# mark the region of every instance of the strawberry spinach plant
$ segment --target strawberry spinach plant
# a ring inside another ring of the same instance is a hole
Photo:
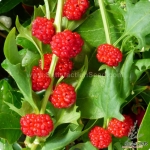
[[[146,150],[150,148],[150,142],[148,129],[150,113],[149,103],[150,99],[150,74],[149,70],[150,66],[150,1],[146,0],[45,0],[41,3],[32,1],[28,2],[34,7],[29,14],[28,19],[23,20],[17,15],[10,31],[2,22],[1,24],[7,32],[3,49],[3,53],[5,57],[1,63],[2,68],[8,73],[7,77],[0,80],[0,149],[5,150],[93,150],[101,149],[116,150],[129,150],[134,148],[140,150]],[[8,10],[4,6],[2,13],[9,11],[24,1],[14,1],[13,5],[9,5]],[[23,5],[27,12],[30,7]]]

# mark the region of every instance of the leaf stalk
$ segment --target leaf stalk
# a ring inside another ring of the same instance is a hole
[[[106,42],[109,44],[111,44],[110,33],[109,29],[109,25],[106,12],[104,4],[104,1],[102,0],[98,0],[99,5],[102,19],[105,33],[106,38]]]

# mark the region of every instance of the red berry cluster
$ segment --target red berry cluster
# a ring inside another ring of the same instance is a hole
[[[56,86],[51,96],[50,95],[50,99],[49,99],[52,104],[57,108],[67,108],[74,104],[76,100],[76,95],[75,88],[71,85],[69,85],[65,83],[60,83],[60,84]]]
[[[115,118],[111,119],[108,125],[107,129],[101,128],[103,127],[96,126],[90,130],[92,131],[89,132],[89,138],[92,144],[96,147],[100,149],[102,149],[108,147],[109,145],[112,141],[111,134],[115,136],[115,137],[119,137],[120,138],[124,136],[128,136],[129,133],[131,128],[133,125],[133,120],[129,117],[131,116],[123,115],[125,120],[121,121]]]
[[[125,118],[123,121],[117,120],[119,119],[114,118],[110,121],[108,127],[108,131],[116,137],[119,137],[120,138],[124,136],[128,136],[129,133],[131,128],[133,125],[133,121],[130,116],[124,115],[124,119]]]
[[[89,138],[92,144],[96,147],[100,149],[102,149],[108,147],[109,145],[112,141],[112,139],[110,133],[108,132],[109,131],[101,127],[97,126],[94,127],[94,129],[93,127],[89,133]]]
[[[100,45],[97,49],[97,53],[96,58],[97,56],[98,61],[106,64],[109,66],[113,67],[114,66],[118,66],[118,65],[122,60],[122,52],[117,48],[112,45],[108,44],[104,44]]]
[[[63,15],[69,19],[67,20],[80,20],[82,17],[84,13],[85,13],[89,6],[89,1],[87,0],[67,0],[64,5],[63,11]]]
[[[41,17],[37,17],[32,23],[32,35],[39,39],[41,41],[45,44],[50,44],[50,42],[55,33],[55,29],[53,23],[54,20],[52,19],[48,20],[47,18]]]
[[[39,67],[35,66],[32,68],[31,77],[32,85],[32,89],[35,91],[40,91],[46,89],[47,89],[51,82],[51,79],[46,72]]]
[[[67,77],[70,73],[73,67],[73,65],[72,61],[68,58],[59,58],[59,59],[56,66],[54,74],[55,77],[60,77],[62,76]],[[44,54],[44,66],[43,70],[46,72],[48,72],[51,64],[52,58],[52,54],[48,53],[46,54]],[[39,66],[41,67],[41,59],[39,62]]]
[[[22,132],[26,135],[31,137],[36,136],[42,137],[44,136],[48,136],[49,134],[53,129],[53,122],[49,115],[45,114],[28,114],[25,116],[21,117],[20,121],[21,127]]]
[[[41,60],[39,60],[39,66],[35,66],[32,68],[31,77],[32,85],[32,89],[35,91],[40,91],[46,89],[47,89],[51,82],[51,79],[48,74],[49,69],[51,64],[52,58],[52,54],[48,53],[46,54],[44,54],[44,67],[42,71],[41,67],[42,68]],[[57,78],[62,76],[67,77],[70,73],[73,67],[73,65],[72,61],[68,58],[59,58],[58,62],[55,69],[54,76],[57,77]]]
[[[54,54],[59,57],[59,59],[55,69],[54,76],[56,77],[60,77],[62,76],[67,77],[70,73],[73,67],[73,64],[69,58],[74,57],[80,53],[82,49],[84,42],[78,33],[68,30],[62,31],[64,32],[55,33],[53,24],[54,20],[52,19],[49,20],[45,18],[39,17],[37,17],[32,23],[32,35],[36,37],[44,43],[46,44],[50,44],[52,50],[52,54],[45,54],[44,57],[44,67],[42,70],[41,63],[41,59],[39,62],[39,67],[34,66],[32,69],[31,73],[32,89],[35,91],[39,91],[45,89],[47,89],[49,85],[51,80],[49,76],[48,75],[48,71],[50,67],[52,59],[52,55]]]
[[[82,49],[82,45],[83,47],[84,42],[78,33],[70,31],[71,30],[66,30],[62,32],[60,32],[54,35],[50,44],[51,44],[51,46],[53,54],[54,54],[61,58],[69,58],[77,56],[81,51]]]

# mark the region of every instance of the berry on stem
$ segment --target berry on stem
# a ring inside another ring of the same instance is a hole
[[[51,79],[46,72],[41,69],[40,67],[35,66],[32,68],[31,77],[32,85],[32,89],[35,91],[40,91],[44,89],[47,89],[51,82]]]
[[[108,131],[116,137],[122,138],[120,137],[128,136],[129,133],[131,128],[133,125],[133,121],[130,116],[126,115],[122,115],[124,116],[124,120],[122,121],[119,120],[115,118],[111,119],[108,125]]]
[[[54,35],[50,44],[52,49],[52,53],[61,58],[69,58],[74,57],[80,53],[82,49],[82,47],[84,43],[83,39],[82,39],[78,33],[70,31],[71,30],[66,30],[62,32],[60,32]]]
[[[75,103],[76,99],[76,95],[75,88],[71,85],[65,83],[61,83],[57,85],[54,90],[52,94],[49,99],[50,101],[54,106],[54,107],[59,108],[67,108],[71,106]]]
[[[20,123],[22,132],[26,135],[31,137],[36,136],[42,137],[46,136],[50,135],[49,134],[53,129],[53,122],[49,115],[47,114],[28,114],[26,115],[22,117],[21,116]]]
[[[70,20],[80,20],[82,17],[84,13],[85,13],[89,6],[89,1],[87,0],[67,0],[64,5],[63,10],[63,16],[67,17],[69,21]]]
[[[89,133],[89,137],[90,141],[93,145],[99,149],[107,148],[112,141],[112,139],[110,133],[105,129],[101,127],[97,126],[94,127],[94,129],[93,127]]]
[[[55,77],[60,77],[62,76],[67,77],[70,73],[73,67],[73,65],[72,61],[68,58],[59,58],[59,59],[56,66],[54,74]],[[44,54],[44,66],[43,70],[47,72],[48,72],[51,64],[52,58],[52,54],[48,53]],[[39,62],[39,66],[41,67],[41,59]]]
[[[122,60],[122,52],[117,48],[112,45],[108,44],[103,44],[99,46],[98,45],[97,52],[96,56],[98,60],[98,61],[106,64],[109,66],[113,67],[114,66],[118,66],[118,65]]]
[[[32,26],[32,35],[39,39],[41,41],[45,44],[50,44],[51,41],[53,36],[54,36],[55,32],[55,29],[53,24],[54,20],[52,19],[49,20],[49,19],[42,17],[37,17],[34,21],[33,19]]]

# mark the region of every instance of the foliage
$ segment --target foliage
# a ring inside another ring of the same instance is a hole
[[[120,49],[123,54],[123,60],[118,67],[110,67],[100,63],[96,59],[96,50],[99,45],[108,42],[106,33],[104,28],[102,16],[100,12],[99,5],[97,1],[90,0],[90,7],[84,17],[79,21],[69,21],[64,17],[60,18],[62,22],[61,26],[62,30],[69,29],[79,33],[85,42],[81,53],[77,57],[73,59],[74,69],[68,78],[57,80],[55,84],[62,81],[71,84],[75,87],[77,94],[76,104],[66,109],[57,109],[48,101],[45,111],[53,118],[55,128],[52,134],[45,138],[34,138],[28,139],[21,133],[19,119],[27,113],[40,113],[44,98],[43,98],[49,91],[34,92],[32,89],[31,78],[31,71],[32,67],[38,64],[39,59],[43,59],[43,54],[51,51],[49,44],[45,45],[37,39],[31,35],[31,21],[38,16],[47,16],[46,3],[39,1],[29,0],[19,0],[7,1],[9,5],[3,0],[0,3],[0,14],[9,14],[18,5],[30,5],[34,10],[31,15],[22,19],[18,15],[13,21],[14,23],[8,34],[5,30],[3,33],[7,36],[4,44],[3,51],[5,57],[1,65],[4,70],[10,75],[0,80],[0,149],[17,150],[30,148],[31,142],[38,139],[40,143],[36,149],[47,150],[47,149],[54,150],[97,150],[89,141],[88,134],[89,130],[95,125],[107,126],[107,122],[112,118],[123,120],[123,113],[130,115],[133,113],[133,108],[143,107],[146,111],[141,124],[137,131],[135,139],[140,142],[143,150],[148,150],[150,142],[148,128],[148,124],[150,112],[150,108],[149,104],[150,98],[150,89],[149,85],[150,77],[150,48],[150,42],[149,38],[150,32],[150,2],[146,0],[133,1],[129,0],[121,1],[123,0],[104,0],[105,7],[108,24],[109,35],[111,43]],[[118,139],[113,137],[112,149],[117,150],[123,149],[124,144],[129,138]],[[48,0],[50,11],[49,9],[50,16],[56,19],[57,9],[57,1],[53,0]],[[26,6],[24,11],[29,12]],[[25,142],[26,146],[22,143]]]

